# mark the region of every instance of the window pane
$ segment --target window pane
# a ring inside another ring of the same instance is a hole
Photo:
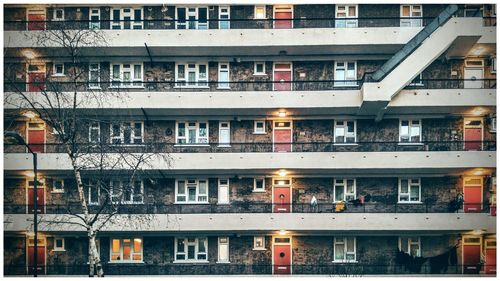
[[[194,187],[189,187],[188,190],[188,201],[196,201],[196,188]]]
[[[335,260],[344,260],[344,244],[335,244]]]
[[[187,255],[188,253],[187,258],[190,259],[195,259],[195,245],[188,245],[188,251]]]
[[[183,79],[185,78],[185,65],[178,65],[178,78]]]
[[[335,199],[336,201],[340,201],[344,200],[344,186],[337,186],[339,185],[335,186]]]
[[[401,182],[401,193],[408,193],[408,180],[406,179],[402,179]]]
[[[410,200],[413,201],[419,201],[420,197],[419,199],[419,188],[417,187],[411,187]]]
[[[200,181],[199,184],[199,194],[203,195],[206,194],[207,194],[207,185],[206,181]]]
[[[141,253],[142,249],[142,239],[138,238],[134,238],[134,253]]]
[[[134,79],[137,80],[142,80],[142,70],[141,65],[134,65]]]
[[[178,194],[185,194],[185,182],[183,181],[178,181]]]

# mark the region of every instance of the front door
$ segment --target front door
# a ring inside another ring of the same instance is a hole
[[[275,63],[273,73],[274,71],[273,77],[274,83],[273,85],[274,91],[291,91],[292,87],[291,83],[292,79],[292,67],[291,63]]]
[[[45,190],[44,181],[38,178],[37,191],[36,201],[37,205],[37,213],[42,214],[46,213],[45,212]],[[34,192],[34,180],[32,179],[28,180],[27,193],[26,192],[27,200],[27,209],[29,214],[33,214],[35,210],[34,205],[34,199],[35,201]]]
[[[481,177],[465,177],[464,180],[463,190],[464,192],[464,212],[469,213],[477,213],[481,211],[482,207],[482,190],[483,182]]]
[[[483,88],[483,72],[484,72],[482,68],[467,68],[467,66],[464,70],[464,87],[465,89],[476,88]]]
[[[287,213],[291,212],[291,179],[273,179],[273,212],[278,213]]]
[[[37,257],[37,265],[36,269],[38,275],[42,275],[46,274],[46,249],[45,238],[38,238],[37,246],[36,251],[34,245],[34,238],[28,236],[27,257],[28,262],[27,264],[28,268],[27,269],[28,275],[33,275],[34,271],[34,258],[35,252]]]
[[[41,64],[31,64],[29,65],[28,66],[28,91],[31,92],[40,92],[44,90],[45,88],[45,65]]]
[[[28,22],[27,29],[30,30],[45,30],[45,24],[46,18],[45,11],[41,9],[39,10],[28,10],[27,13],[27,18]]]
[[[228,204],[229,202],[229,180],[227,179],[219,179],[218,184],[218,204]]]
[[[485,244],[485,265],[484,272],[487,274],[496,274],[496,239],[494,238],[492,239],[486,239]]]
[[[27,122],[27,143],[29,147],[33,152],[37,153],[41,153],[45,152],[45,124],[42,122]]]
[[[477,151],[482,150],[483,127],[482,119],[466,118],[464,121],[464,146],[465,150],[473,150]]]
[[[293,7],[288,5],[284,6],[280,5],[278,5],[274,7],[274,28],[277,29],[288,29],[292,28],[293,24],[292,20],[293,16]]]
[[[463,272],[465,274],[478,274],[480,270],[481,254],[481,243],[482,239],[478,236],[464,236],[462,240],[463,248],[462,256]]]
[[[291,243],[291,237],[273,237],[273,274],[291,274],[291,264],[292,260]]]
[[[273,132],[273,152],[292,152],[292,121],[274,121]]]

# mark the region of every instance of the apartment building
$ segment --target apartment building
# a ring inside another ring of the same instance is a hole
[[[85,144],[105,144],[110,154],[119,146],[131,151],[169,156],[170,162],[158,156],[132,184],[111,173],[106,180],[111,189],[101,190],[90,172],[83,175],[85,198],[91,213],[101,211],[102,202],[113,201],[113,188],[125,189],[118,212],[97,235],[99,255],[106,275],[246,275],[296,274],[331,275],[496,275],[496,5],[418,4],[186,5],[4,5],[4,100],[12,93],[49,95],[51,91],[67,92],[118,93],[98,111],[92,101],[79,106],[94,116],[77,131]],[[4,144],[4,275],[88,275],[89,245],[86,229],[70,223],[76,218],[63,216],[82,212],[72,164],[55,129],[25,104],[4,101],[4,129],[18,133],[38,157],[38,184],[35,196],[31,153],[22,144]],[[79,61],[64,56],[65,46],[37,41],[34,36],[57,30],[100,32],[107,44],[96,42],[78,50]],[[33,219],[34,212],[40,217],[35,247]],[[67,225],[49,223],[59,217],[67,218]],[[77,68],[81,74],[75,82],[68,77]]]

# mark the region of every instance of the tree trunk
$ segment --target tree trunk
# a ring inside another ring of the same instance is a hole
[[[94,272],[98,277],[104,277],[104,273],[101,262],[100,257],[100,255],[97,248],[96,238],[96,234],[91,228],[89,231],[89,259],[90,269],[89,276],[92,277],[94,276]]]

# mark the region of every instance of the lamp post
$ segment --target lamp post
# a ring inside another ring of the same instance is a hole
[[[17,132],[8,131],[4,133],[4,141],[7,139],[13,139],[17,143],[25,146],[32,155],[33,160],[34,182],[33,187],[34,193],[33,197],[34,201],[33,205],[34,223],[33,227],[34,233],[34,238],[33,269],[33,276],[37,278],[37,254],[38,248],[37,250],[38,239],[37,241],[38,236],[37,231],[38,227],[37,214],[38,216],[37,195],[38,180],[37,177],[37,153],[33,152],[33,150],[28,146],[24,140]],[[28,244],[29,246],[29,239]]]

